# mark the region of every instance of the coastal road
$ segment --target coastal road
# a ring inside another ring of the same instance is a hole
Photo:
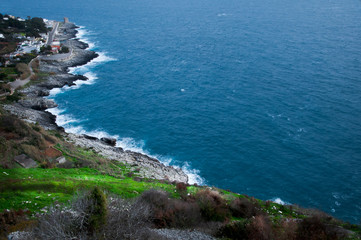
[[[52,41],[53,42],[55,36],[55,32],[56,33],[59,26],[59,22],[55,22],[53,26],[53,30],[49,33],[48,38],[46,43],[47,45],[51,45]]]

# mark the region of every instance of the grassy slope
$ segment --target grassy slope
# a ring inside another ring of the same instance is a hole
[[[141,179],[137,176],[137,172],[132,167],[116,161],[112,161],[90,149],[81,148],[65,141],[63,135],[56,131],[45,131],[36,125],[23,122],[0,110],[0,212],[9,209],[28,209],[32,214],[46,212],[50,205],[66,203],[79,191],[92,189],[96,185],[107,192],[127,198],[135,197],[149,189],[161,189],[171,193],[172,197],[179,198],[181,194],[176,191],[176,185],[168,182],[148,179]],[[251,198],[259,204],[263,211],[267,213],[275,224],[283,219],[294,218],[301,219],[306,217],[307,213],[302,209],[295,207],[284,206],[274,203]],[[38,162],[39,167],[28,169],[21,168],[18,164],[13,161],[13,157],[22,153],[26,154]],[[45,153],[48,147],[56,149],[60,155],[65,157],[67,161],[65,164],[55,165],[53,158],[49,158]],[[211,188],[219,192],[228,203],[237,198],[246,196],[215,188]],[[187,193],[193,194],[205,187],[188,186]],[[359,231],[353,224],[346,227]],[[335,221],[335,225],[342,225],[342,221]],[[243,220],[238,218],[232,217],[233,220]]]
[[[32,211],[37,212],[44,207],[59,202],[63,203],[72,198],[76,191],[90,189],[96,185],[109,192],[115,194],[128,198],[137,196],[145,190],[153,188],[162,189],[170,192],[174,192],[176,186],[169,184],[161,183],[157,181],[151,182],[138,182],[129,177],[119,178],[103,174],[99,171],[95,169],[85,168],[64,169],[60,168],[46,169],[39,168],[29,169],[15,168],[13,169],[0,169],[0,211],[7,209],[22,209],[26,208]]]

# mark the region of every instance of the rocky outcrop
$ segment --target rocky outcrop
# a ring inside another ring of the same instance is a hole
[[[72,142],[76,145],[86,148],[91,148],[95,151],[104,156],[112,160],[116,160],[127,164],[131,166],[135,170],[139,170],[139,174],[144,178],[163,179],[170,181],[184,182],[188,182],[188,176],[179,168],[175,168],[171,166],[166,166],[162,163],[156,159],[143,154],[130,151],[125,151],[121,148],[112,146],[99,139],[94,139],[93,136],[91,140],[88,136],[81,135],[69,134],[67,136],[68,140]]]
[[[116,144],[116,139],[114,138],[104,138],[104,137],[100,139],[102,141],[106,144],[111,146],[115,146]]]

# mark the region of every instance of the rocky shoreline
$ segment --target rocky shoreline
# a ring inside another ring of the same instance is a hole
[[[99,153],[112,160],[116,160],[127,164],[134,168],[139,170],[139,175],[145,178],[182,182],[188,182],[188,177],[181,169],[170,166],[166,166],[157,160],[146,155],[135,152],[125,151],[121,148],[115,146],[115,140],[106,138],[104,139],[98,139],[95,137],[84,135],[79,135],[66,133],[62,127],[57,126],[56,121],[56,116],[44,110],[52,108],[58,106],[55,102],[44,97],[49,95],[51,89],[75,85],[74,82],[78,80],[87,80],[86,76],[70,74],[68,70],[71,67],[80,66],[86,64],[98,56],[96,52],[87,50],[88,45],[76,39],[77,27],[72,23],[60,23],[59,32],[55,37],[64,43],[63,44],[71,49],[71,54],[63,57],[59,55],[57,59],[50,59],[46,57],[40,57],[40,71],[45,72],[50,74],[45,81],[30,86],[19,91],[26,96],[16,103],[9,105],[4,105],[4,109],[24,120],[29,122],[36,123],[48,130],[57,130],[62,131],[68,141],[85,148],[92,148]]]

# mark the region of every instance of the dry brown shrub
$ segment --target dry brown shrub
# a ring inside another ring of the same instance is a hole
[[[40,161],[43,159],[43,154],[39,149],[39,147],[32,145],[25,144],[21,144],[21,148],[26,155],[35,160]]]
[[[200,209],[197,203],[195,202],[169,198],[168,194],[162,191],[154,190],[150,190],[145,192],[141,195],[140,199],[151,206],[153,222],[157,228],[170,227],[175,227],[180,228],[193,227],[199,225],[202,221]]]
[[[187,185],[185,183],[181,182],[180,182],[176,184],[176,191],[180,194],[181,198],[185,199],[187,196]]]
[[[30,77],[31,72],[27,64],[23,63],[19,63],[16,65],[16,69],[23,74],[20,75],[20,79],[26,79],[29,75]]]
[[[272,231],[272,224],[268,217],[263,215],[258,215],[260,216],[256,216],[246,227],[247,231],[248,239],[253,240],[267,240],[272,239],[273,234]]]
[[[28,228],[32,225],[33,221],[29,221],[27,214],[30,213],[21,209],[19,210],[12,210],[8,211],[6,210],[0,213],[0,237],[6,237],[7,234],[13,231],[20,231],[24,230]]]
[[[298,226],[298,224],[297,220],[293,219],[286,219],[282,221],[281,221],[275,230],[275,235],[276,235],[278,240],[295,240]]]
[[[31,67],[34,71],[38,69],[40,65],[40,63],[38,59],[34,59],[31,64]]]
[[[32,76],[31,74],[30,80],[33,81],[39,80],[37,79],[39,78],[37,74],[33,74]]]
[[[228,223],[227,223],[220,227],[217,233],[216,234],[217,237],[222,238],[238,240],[244,240],[248,239],[247,225],[249,224],[249,220],[243,220],[241,221],[235,221]]]
[[[204,189],[206,190],[201,190],[196,193],[195,198],[200,208],[203,218],[208,221],[223,221],[229,218],[230,216],[230,212],[225,199],[221,196],[218,192],[209,190],[210,189]]]
[[[251,202],[249,199],[245,198],[235,198],[230,204],[230,209],[232,213],[233,216],[237,217],[248,218],[261,214],[263,212],[260,210],[260,206],[256,203],[258,202]]]
[[[297,231],[297,235],[296,239],[299,240],[307,239],[310,240],[337,240],[338,238],[337,234],[325,224],[321,218],[317,216],[311,216],[313,217],[306,218],[302,220],[299,224]]]

